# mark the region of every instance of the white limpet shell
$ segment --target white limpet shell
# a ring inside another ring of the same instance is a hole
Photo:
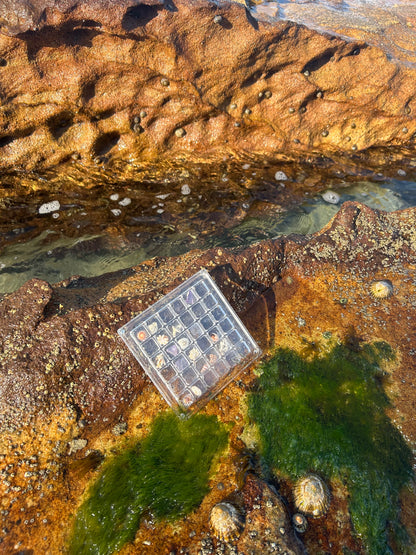
[[[297,509],[304,514],[315,517],[319,517],[323,515],[327,512],[330,502],[330,493],[328,488],[324,481],[318,476],[314,474],[308,474],[302,478],[295,484],[294,491],[294,502]]]
[[[378,280],[380,281],[375,281],[371,284],[370,289],[371,295],[375,298],[384,299],[390,297],[393,293],[393,287],[392,283],[388,280]]]
[[[211,510],[209,522],[214,536],[221,541],[228,543],[237,540],[241,534],[244,528],[245,520],[241,512],[233,505],[227,502],[220,502],[213,506]]]

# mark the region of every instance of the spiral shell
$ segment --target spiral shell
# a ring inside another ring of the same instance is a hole
[[[294,489],[294,500],[296,508],[301,512],[314,517],[319,517],[326,513],[330,503],[330,494],[327,486],[323,480],[318,476],[314,474],[308,474],[296,483]]]
[[[241,512],[233,505],[227,502],[220,502],[213,506],[210,515],[210,526],[215,537],[220,540],[226,543],[237,540],[244,528],[245,520]]]
[[[370,289],[371,295],[375,298],[383,299],[387,298],[391,296],[393,292],[393,287],[392,283],[388,280],[378,280],[380,281],[375,281],[371,284]]]

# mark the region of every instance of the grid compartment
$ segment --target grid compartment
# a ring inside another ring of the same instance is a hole
[[[117,331],[168,403],[174,407],[196,410],[202,406],[248,365],[258,358],[261,351],[210,276],[207,271],[201,270]]]

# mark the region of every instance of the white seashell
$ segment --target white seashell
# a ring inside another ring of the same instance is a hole
[[[235,506],[227,502],[220,502],[211,509],[210,518],[210,526],[215,537],[221,541],[228,543],[228,542],[235,541],[240,536],[245,524],[243,515]]]
[[[327,486],[323,480],[318,476],[314,474],[309,474],[302,478],[295,484],[294,491],[294,500],[296,508],[301,512],[314,517],[320,517],[327,512],[330,502],[330,494]]]

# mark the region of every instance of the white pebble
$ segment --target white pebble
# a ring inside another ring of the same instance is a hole
[[[119,204],[119,205],[124,206],[129,206],[127,205],[131,204],[131,199],[127,197],[126,197],[120,201]]]
[[[50,202],[42,204],[39,208],[38,210],[39,214],[46,214],[57,211],[60,209],[60,205],[59,201],[50,201]]]
[[[56,219],[59,218],[59,214],[60,213],[56,212],[52,214],[52,218]]]
[[[112,209],[111,212],[114,216],[120,216],[122,212],[120,209]]]
[[[406,171],[405,171],[401,169],[399,169],[398,171],[397,169],[397,174],[401,176],[406,176]]]
[[[164,211],[164,209],[160,208],[156,211],[158,214],[162,214]]]
[[[340,196],[336,193],[332,191],[326,191],[326,192],[322,194],[322,197],[325,202],[332,204],[338,204],[340,200]]]
[[[191,191],[189,185],[185,184],[181,187],[181,191],[182,195],[189,195]]]
[[[117,201],[119,199],[119,195],[118,193],[114,193],[116,194],[112,194],[110,197],[110,200],[115,201]]]
[[[243,170],[246,170],[250,168],[250,164],[244,164],[242,167]]]
[[[165,194],[162,194],[156,195],[156,199],[157,198],[161,200],[164,200],[171,194],[169,193]]]
[[[282,171],[278,171],[275,173],[275,177],[276,181],[283,181],[288,179],[287,175]]]

